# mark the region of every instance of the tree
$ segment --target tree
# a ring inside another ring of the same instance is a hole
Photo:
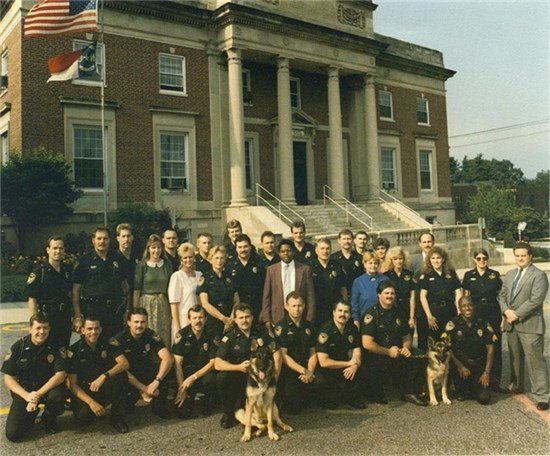
[[[486,186],[478,186],[476,194],[467,199],[466,208],[465,223],[477,223],[479,217],[484,217],[488,231],[492,233],[503,233],[509,228],[509,215],[515,210],[515,199],[513,190],[505,189],[500,189],[490,185]]]
[[[484,159],[482,154],[478,154],[475,158],[471,159],[465,156],[457,171],[456,166],[456,161],[452,165],[451,171],[454,183],[470,183],[489,182],[500,188],[510,188],[515,187],[526,181],[522,170],[516,167],[508,160]]]
[[[0,171],[2,202],[2,213],[10,217],[14,224],[20,253],[25,253],[25,242],[28,236],[36,226],[51,223],[58,222],[74,211],[69,205],[77,200],[81,196],[81,192],[74,187],[74,183],[71,179],[71,169],[61,156],[52,153],[43,148],[37,148],[25,157],[12,156],[8,163],[4,165]]]

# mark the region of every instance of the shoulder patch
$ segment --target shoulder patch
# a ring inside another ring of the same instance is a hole
[[[31,284],[36,280],[36,275],[34,272],[32,273],[28,276],[27,283],[28,284],[30,285]]]
[[[282,327],[278,325],[278,326],[275,327],[274,332],[276,336],[280,336],[282,332]]]
[[[446,331],[450,331],[454,329],[455,327],[454,323],[451,321],[449,321],[446,326],[445,329]]]
[[[65,347],[61,347],[59,350],[59,355],[60,353],[61,358],[65,359],[67,356],[67,351]]]
[[[180,342],[182,338],[181,334],[180,333],[179,331],[178,334],[177,332],[174,338],[174,343],[176,344]]]
[[[73,355],[73,352],[69,350],[67,350],[67,358],[72,359]]]
[[[325,344],[328,340],[328,335],[326,333],[322,332],[321,332],[318,337],[318,342],[321,344]]]
[[[155,332],[152,336],[153,340],[157,342],[161,341],[161,337]]]
[[[109,340],[109,344],[112,346],[116,346],[114,347],[120,346],[120,342],[115,338],[114,337]]]
[[[199,278],[197,282],[198,286],[202,286],[203,285],[205,281],[204,276],[203,276],[199,277]]]
[[[366,315],[365,313],[364,319],[363,321],[365,325],[366,325],[370,324],[373,320],[373,316],[372,315],[367,313]]]
[[[490,324],[491,323],[487,323],[487,329],[490,333],[494,333],[494,330]]]
[[[420,280],[424,279],[425,275],[426,274],[421,274],[419,278]]]
[[[492,340],[493,342],[497,342],[498,340],[497,336],[494,334],[492,336]]]
[[[8,361],[11,358],[12,354],[11,350],[9,351],[8,351],[4,359],[4,361]]]

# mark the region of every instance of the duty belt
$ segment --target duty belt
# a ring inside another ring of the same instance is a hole
[[[64,312],[69,310],[70,306],[69,305],[65,303],[51,302],[39,302],[38,306],[40,311],[43,312]]]

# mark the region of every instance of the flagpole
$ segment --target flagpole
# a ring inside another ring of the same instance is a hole
[[[108,192],[107,166],[108,166],[106,141],[105,128],[105,56],[103,43],[104,27],[104,1],[98,0],[101,6],[99,15],[98,16],[98,20],[100,23],[100,32],[99,39],[100,47],[103,51],[102,57],[103,57],[102,65],[100,90],[101,106],[101,125],[102,141],[103,163],[103,212],[104,226],[107,226],[108,200],[107,196]]]

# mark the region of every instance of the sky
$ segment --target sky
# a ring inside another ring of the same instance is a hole
[[[472,158],[479,154],[488,159],[509,160],[529,178],[534,178],[538,171],[550,169],[549,49],[550,37],[550,2],[525,0],[507,1],[479,0],[475,1],[419,0],[373,0],[378,6],[374,13],[374,32],[442,51],[446,68],[458,72],[446,82],[450,154],[461,162],[464,156]]]

